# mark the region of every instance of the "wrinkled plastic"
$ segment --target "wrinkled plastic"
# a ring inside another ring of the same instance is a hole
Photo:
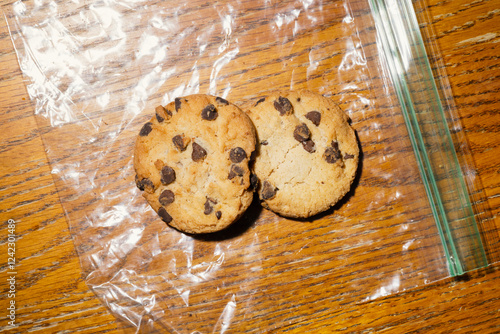
[[[266,332],[324,317],[347,303],[368,301],[448,277],[446,261],[397,99],[382,61],[368,2],[359,0],[325,1],[306,0],[296,1],[92,1],[52,2],[54,1],[20,1],[4,9],[29,94],[34,101],[39,128],[87,284],[114,315],[134,330],[180,333],[235,332],[251,329]],[[272,89],[309,89],[333,98],[350,117],[358,136],[362,153],[358,174],[351,191],[339,204],[324,214],[307,221],[288,220],[265,210],[255,201],[242,219],[225,231],[208,236],[188,236],[161,223],[135,186],[132,159],[134,141],[142,124],[151,117],[156,106],[191,93],[207,93],[225,98],[243,107]]]

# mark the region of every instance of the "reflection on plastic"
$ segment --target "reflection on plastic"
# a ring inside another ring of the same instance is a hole
[[[231,323],[232,318],[233,318],[236,307],[235,295],[233,294],[231,298],[231,301],[228,302],[223,311],[215,327],[215,328],[214,332],[223,333],[224,333],[228,330]]]
[[[396,273],[392,279],[377,290],[374,294],[370,296],[365,300],[363,301],[373,300],[382,297],[387,296],[400,291],[400,278],[399,274]]]

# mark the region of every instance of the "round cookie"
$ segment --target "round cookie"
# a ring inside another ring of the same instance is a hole
[[[164,107],[158,106],[154,117],[142,127],[136,141],[134,159],[137,187],[143,191],[143,195],[162,220],[178,230],[193,234],[214,232],[223,229],[239,218],[252,202],[254,189],[250,181],[249,163],[256,146],[255,130],[250,119],[241,109],[222,98],[198,94],[176,99]]]
[[[288,91],[286,92],[275,92],[257,101],[247,112],[254,124],[260,144],[253,168],[260,182],[258,190],[261,201],[264,206],[281,215],[296,218],[306,218],[326,210],[339,201],[349,190],[357,169],[359,150],[355,133],[348,122],[349,118],[333,101],[321,95],[308,91]]]

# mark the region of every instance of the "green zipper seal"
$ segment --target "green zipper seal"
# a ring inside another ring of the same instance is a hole
[[[447,260],[449,275],[454,276],[463,275],[465,272],[487,266],[488,262],[477,225],[462,171],[454,146],[439,93],[429,62],[414,10],[410,0],[369,0],[372,14],[374,19],[378,37],[382,47],[382,56],[386,61],[395,91],[400,102],[403,115],[421,176]]]

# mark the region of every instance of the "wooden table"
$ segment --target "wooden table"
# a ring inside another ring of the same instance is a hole
[[[1,108],[0,139],[0,202],[2,262],[0,266],[1,280],[0,332],[86,333],[123,332],[126,325],[116,321],[85,284],[79,261],[53,179],[45,150],[33,111],[34,105],[27,93],[5,21],[3,16],[0,21],[0,100]],[[477,174],[484,190],[494,223],[500,225],[500,2],[459,0],[449,1],[428,0],[428,8],[455,100],[477,169]],[[364,303],[349,302],[325,313],[323,305],[308,305],[316,315],[306,319],[300,317],[285,324],[273,324],[277,332],[370,332],[419,333],[440,332],[487,333],[500,332],[500,266],[497,264],[456,279],[446,279]],[[16,328],[12,331],[7,327],[6,310],[11,299],[7,297],[7,240],[9,219],[15,220],[16,250]],[[241,330],[250,330],[260,326],[265,327],[270,323],[259,323],[254,321],[248,326],[240,326]],[[2,0],[4,6],[12,1]],[[274,321],[263,317],[265,322]]]

